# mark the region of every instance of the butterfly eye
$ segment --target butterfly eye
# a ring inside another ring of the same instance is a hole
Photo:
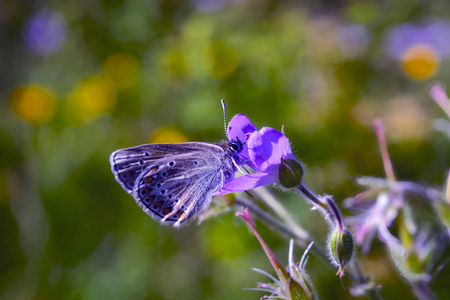
[[[157,188],[161,187],[161,183],[157,183],[156,186]]]
[[[162,178],[163,177],[166,177],[168,175],[167,172],[166,173],[165,171],[161,173]]]
[[[228,143],[229,148],[234,152],[238,152],[242,150],[242,144],[239,140],[238,138],[236,141],[232,141]]]
[[[168,164],[168,166],[173,167],[175,165],[175,161],[170,161]]]

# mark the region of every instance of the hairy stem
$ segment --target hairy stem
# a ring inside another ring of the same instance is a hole
[[[380,295],[377,288],[376,284],[369,285],[369,277],[365,276],[359,264],[358,257],[354,254],[350,262],[350,268],[348,268],[347,274],[353,281],[356,285],[361,286],[366,286],[368,287],[363,289],[364,294],[369,298],[378,300],[383,299]],[[303,184],[300,184],[297,188],[307,199],[316,204],[321,208],[328,210],[329,204],[322,202],[318,196],[316,195]],[[342,218],[340,211],[333,211],[334,217],[341,219],[337,223],[342,222],[341,226],[344,226]],[[334,208],[338,210],[337,206]]]
[[[309,234],[306,230],[299,226],[298,224],[289,213],[284,206],[280,204],[278,200],[274,197],[272,195],[265,187],[260,187],[253,190],[256,194],[259,197],[283,220],[284,220],[290,229],[294,231],[296,235],[300,237],[306,241],[311,241]],[[306,243],[307,244],[310,242]]]
[[[383,164],[387,178],[391,181],[396,181],[396,179],[387,146],[383,123],[381,119],[376,119],[374,122],[374,126],[378,141],[379,148],[381,155]]]
[[[296,243],[301,247],[306,248],[312,241],[309,237],[305,239],[304,237],[300,236],[294,231],[290,228],[286,226],[256,205],[250,201],[240,198],[236,198],[234,202],[235,205],[246,207],[256,216],[268,225],[275,229],[282,234],[290,238],[293,238]],[[312,252],[317,255],[322,261],[327,263],[328,259],[325,250],[319,246],[315,242],[311,250]]]
[[[421,300],[436,300],[437,298],[433,291],[431,289],[428,283],[428,282],[423,281],[413,282],[412,285],[413,291],[416,296]]]

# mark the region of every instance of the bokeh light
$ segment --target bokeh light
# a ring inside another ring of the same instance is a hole
[[[358,24],[344,24],[337,27],[336,31],[337,31],[338,42],[339,48],[343,56],[347,58],[354,59],[359,57],[363,55],[366,51],[369,45],[370,41],[370,35],[366,27]]]
[[[193,0],[193,3],[197,10],[198,9],[200,11],[210,12],[219,10],[224,7],[225,3],[226,5],[227,0]]]
[[[389,139],[393,142],[409,141],[410,140],[420,141],[425,139],[429,136],[430,126],[427,111],[418,102],[416,98],[412,97],[406,97],[392,99],[389,105],[385,107],[381,115],[386,127],[390,129],[387,132]]]
[[[173,126],[161,126],[152,133],[149,139],[149,143],[177,143],[188,142],[187,138],[180,130]]]
[[[439,67],[440,63],[440,59],[434,49],[428,45],[424,44],[417,44],[413,45],[406,50],[402,57],[402,66],[407,75],[416,80],[423,80],[428,78],[435,74]]]
[[[140,73],[140,67],[138,61],[131,55],[127,53],[117,53],[108,57],[104,64],[104,70],[105,74],[111,77],[119,89],[120,88],[127,88],[133,86],[138,81]]]
[[[207,66],[209,66],[210,74],[219,79],[224,79],[228,77],[235,71],[237,67],[239,62],[238,57],[235,51],[231,48],[223,43],[218,41],[214,41],[205,47],[204,52]]]
[[[62,15],[54,11],[42,10],[34,15],[24,28],[23,36],[26,46],[33,52],[38,55],[42,55],[43,56],[52,54],[59,50],[63,45],[66,39],[67,27],[66,21]]]
[[[163,55],[161,62],[161,70],[164,77],[168,80],[179,79],[183,77],[187,73],[187,68],[185,56],[183,52],[174,50]]]
[[[41,125],[51,121],[55,113],[56,105],[55,97],[50,90],[42,86],[33,85],[16,88],[10,96],[10,106],[17,115],[25,121],[35,125]]]
[[[117,91],[116,85],[114,83],[108,76],[102,75],[97,75],[89,78],[81,82],[79,86],[73,91],[68,100],[68,106],[71,112],[77,119],[86,121],[94,119],[112,110],[116,103]]]

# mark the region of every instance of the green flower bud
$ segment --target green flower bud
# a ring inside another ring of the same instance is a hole
[[[448,229],[450,230],[450,204],[446,202],[440,201],[442,202],[437,203],[437,211],[442,222],[447,228]]]
[[[301,183],[303,175],[303,169],[301,165],[296,161],[292,159],[287,159],[281,158],[281,162],[279,166],[279,181],[282,186],[286,188],[292,188],[299,185]]]
[[[353,254],[353,249],[354,245],[353,242],[353,238],[349,230],[344,228],[343,230],[335,229],[332,233],[330,237],[329,243],[330,251],[332,258],[337,266],[342,270],[346,264],[350,261]]]
[[[302,286],[300,283],[295,280],[291,278],[289,278],[286,282],[286,295],[288,300],[309,300],[314,298],[314,295],[310,292],[312,291],[308,290],[306,286]]]
[[[415,274],[420,274],[425,272],[425,269],[423,263],[416,253],[414,252],[408,252],[405,257],[405,266],[408,272]]]

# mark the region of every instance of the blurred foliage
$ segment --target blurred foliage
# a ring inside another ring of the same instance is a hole
[[[391,156],[398,178],[428,183],[439,188],[450,165],[450,139],[433,129],[433,119],[446,116],[427,94],[430,84],[438,81],[450,87],[450,44],[447,31],[450,20],[450,6],[447,0],[425,1],[343,1],[177,0],[31,1],[5,0],[0,2],[0,249],[0,299],[256,299],[263,294],[241,289],[254,286],[263,277],[251,271],[252,267],[263,268],[269,266],[262,250],[243,224],[230,213],[178,230],[161,226],[146,216],[114,180],[107,157],[115,150],[148,142],[202,141],[213,142],[224,138],[220,99],[226,99],[228,118],[237,113],[244,113],[258,126],[284,127],[298,156],[308,167],[305,175],[308,185],[318,193],[332,193],[338,201],[360,191],[351,179],[361,175],[384,176],[372,124],[373,118],[380,117],[385,123]],[[375,243],[373,251],[363,261],[363,266],[383,287],[380,293],[387,299],[414,297],[383,256],[381,244]],[[332,272],[312,257],[307,269],[322,299],[347,299],[351,297]],[[320,244],[326,241],[326,226],[297,196],[275,192]],[[258,230],[282,259],[287,253],[287,242],[257,221]],[[442,274],[434,282],[437,293],[444,299],[450,292]]]

